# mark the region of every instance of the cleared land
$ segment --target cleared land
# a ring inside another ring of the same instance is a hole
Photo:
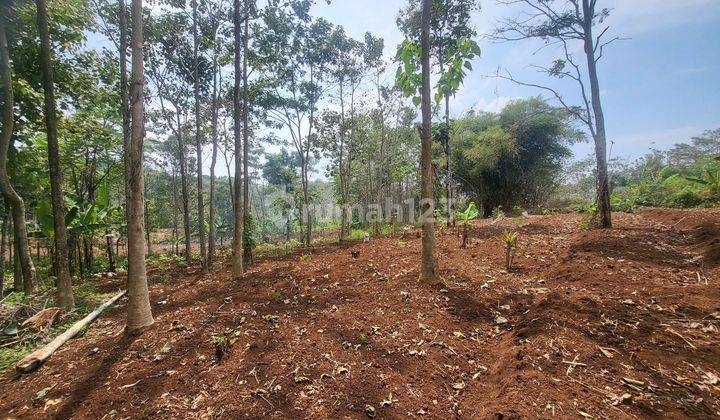
[[[10,417],[154,418],[267,417],[361,418],[372,415],[381,418],[575,417],[616,418],[671,416],[720,416],[720,307],[720,210],[646,210],[633,214],[615,214],[615,230],[582,230],[580,214],[567,214],[475,222],[471,246],[463,250],[454,231],[439,231],[438,249],[443,284],[432,288],[417,283],[420,242],[414,230],[371,240],[326,247],[257,262],[240,282],[232,280],[226,268],[204,275],[169,264],[151,269],[151,297],[156,323],[137,337],[124,335],[124,302],[103,316],[82,337],[72,340],[36,373],[17,378],[9,368],[0,381],[0,412]],[[505,271],[500,232],[510,227],[520,234],[517,269]],[[104,291],[118,290],[124,279],[100,279]]]

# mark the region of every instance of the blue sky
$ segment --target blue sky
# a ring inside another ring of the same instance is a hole
[[[633,158],[643,154],[651,147],[665,149],[705,130],[720,127],[720,16],[720,0],[599,0],[600,6],[612,8],[609,24],[613,33],[630,39],[618,42],[608,47],[599,67],[608,138],[614,141],[613,157]],[[567,99],[575,99],[576,93],[574,82],[550,79],[529,68],[529,64],[548,65],[556,52],[548,49],[533,54],[540,44],[533,41],[498,44],[479,39],[483,54],[474,64],[474,70],[451,105],[451,112],[457,116],[471,109],[496,111],[510,100],[540,94],[547,97],[545,92],[489,77],[499,68],[510,70],[517,79],[549,85],[561,91]],[[318,0],[313,13],[345,27],[349,34],[360,40],[366,31],[384,37],[386,44],[386,55],[391,56],[402,37],[395,24],[395,17],[406,0],[334,0],[329,5],[323,0]],[[496,4],[495,0],[481,1],[482,11],[473,18],[479,34],[490,32],[499,18],[518,15],[519,10]],[[576,157],[581,158],[592,152],[592,145],[587,143],[573,146]]]

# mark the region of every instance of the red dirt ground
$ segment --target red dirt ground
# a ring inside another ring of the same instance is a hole
[[[226,268],[204,275],[183,273],[177,268],[152,270],[154,279],[167,279],[150,287],[156,323],[137,336],[123,334],[125,302],[105,315],[82,336],[65,345],[38,372],[18,378],[8,370],[0,382],[0,413],[10,418],[302,418],[452,418],[585,417],[589,418],[720,417],[720,350],[717,330],[720,325],[720,270],[717,252],[720,233],[720,211],[645,210],[634,214],[614,214],[615,230],[581,230],[581,216],[572,214],[477,222],[472,229],[472,246],[459,250],[460,239],[447,230],[439,233],[439,261],[444,284],[432,287],[417,283],[420,241],[413,232],[314,250],[310,259],[296,255],[260,261],[240,280],[232,280]],[[500,232],[509,227],[518,229],[520,249],[516,269],[506,273]],[[118,288],[120,280],[105,280],[104,288]]]

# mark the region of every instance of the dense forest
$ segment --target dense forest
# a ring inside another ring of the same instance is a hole
[[[418,294],[439,293],[460,313],[464,304],[484,308],[496,334],[511,324],[501,305],[531,305],[503,298],[475,305],[452,289],[477,279],[478,293],[492,286],[491,276],[510,276],[527,294],[533,273],[538,242],[567,246],[549,233],[593,236],[592,247],[601,245],[618,264],[631,257],[606,238],[634,236],[641,225],[658,241],[661,222],[640,215],[649,208],[674,208],[673,228],[687,218],[715,223],[720,202],[720,129],[709,128],[664,150],[652,149],[637,159],[613,155],[614,140],[607,137],[601,90],[603,55],[618,42],[630,43],[605,22],[614,11],[598,0],[507,0],[508,15],[493,28],[477,28],[473,22],[482,6],[475,0],[408,0],[402,10],[393,10],[403,42],[392,46],[370,31],[355,40],[345,28],[315,14],[313,0],[129,0],[1,0],[0,5],[0,74],[2,81],[2,127],[0,141],[0,290],[1,306],[0,366],[28,372],[43,364],[56,347],[42,358],[29,352],[70,331],[59,347],[98,316],[82,319],[103,302],[124,305],[118,321],[126,332],[154,337],[162,331],[185,331],[193,318],[167,319],[162,288],[195,289],[201,293],[230,288],[220,308],[257,291],[262,319],[255,329],[279,329],[280,318],[269,307],[311,300],[334,286],[328,276],[351,287],[363,284],[352,264],[364,264],[373,282],[381,266],[406,268],[394,276],[423,289],[391,290],[406,304]],[[450,108],[488,42],[515,44],[535,39],[558,49],[555,60],[537,68],[541,82],[529,82],[503,69],[485,77],[533,89],[534,95],[509,101],[496,111]],[[673,267],[687,269],[707,286],[718,249],[715,229],[705,227],[702,246],[711,246],[705,262],[687,257]],[[208,339],[218,364],[242,336],[238,327],[250,314],[248,305],[237,325],[228,321]],[[256,405],[246,411],[264,417],[281,390],[254,377]],[[289,273],[301,269],[317,287],[292,280],[287,291],[264,276],[287,260]],[[501,271],[461,274],[478,254],[502,258]],[[393,390],[388,398],[349,409],[370,417],[394,405]],[[450,384],[450,409],[432,412],[439,418],[459,409],[453,401],[472,380],[468,377]],[[380,327],[366,327],[343,348],[360,348],[380,335]],[[559,361],[568,374],[587,365],[563,353]],[[584,142],[593,146],[592,156],[574,156],[573,147]],[[451,356],[451,345],[435,339],[426,341]],[[716,394],[707,404],[695,414],[718,410]],[[329,266],[340,261],[350,270],[344,278]],[[25,328],[29,319],[49,324],[37,331]],[[580,407],[562,415],[594,418]],[[347,375],[348,365],[335,363],[335,376]],[[295,370],[291,383],[313,382]],[[344,415],[332,410],[319,412],[322,418]],[[613,406],[623,406],[630,397],[615,397]],[[685,234],[671,246],[690,245]],[[205,285],[206,279],[225,279],[216,286]],[[354,299],[350,293],[328,308]],[[80,415],[101,417],[106,412],[89,411]],[[560,81],[570,87],[560,92],[553,83]],[[69,405],[56,416],[71,417]],[[622,295],[634,305],[641,298]],[[157,361],[173,346],[165,344]],[[471,333],[455,331],[455,340]],[[531,341],[526,330],[519,343]],[[297,407],[281,414],[299,415]],[[673,259],[665,255],[642,261]],[[514,15],[517,6],[530,11]],[[571,256],[587,248],[567,250]]]

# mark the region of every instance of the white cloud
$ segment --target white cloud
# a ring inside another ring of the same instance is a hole
[[[509,103],[514,100],[519,98],[507,96],[496,96],[488,100],[481,96],[471,108],[476,111],[489,112],[496,113],[500,111]]]

